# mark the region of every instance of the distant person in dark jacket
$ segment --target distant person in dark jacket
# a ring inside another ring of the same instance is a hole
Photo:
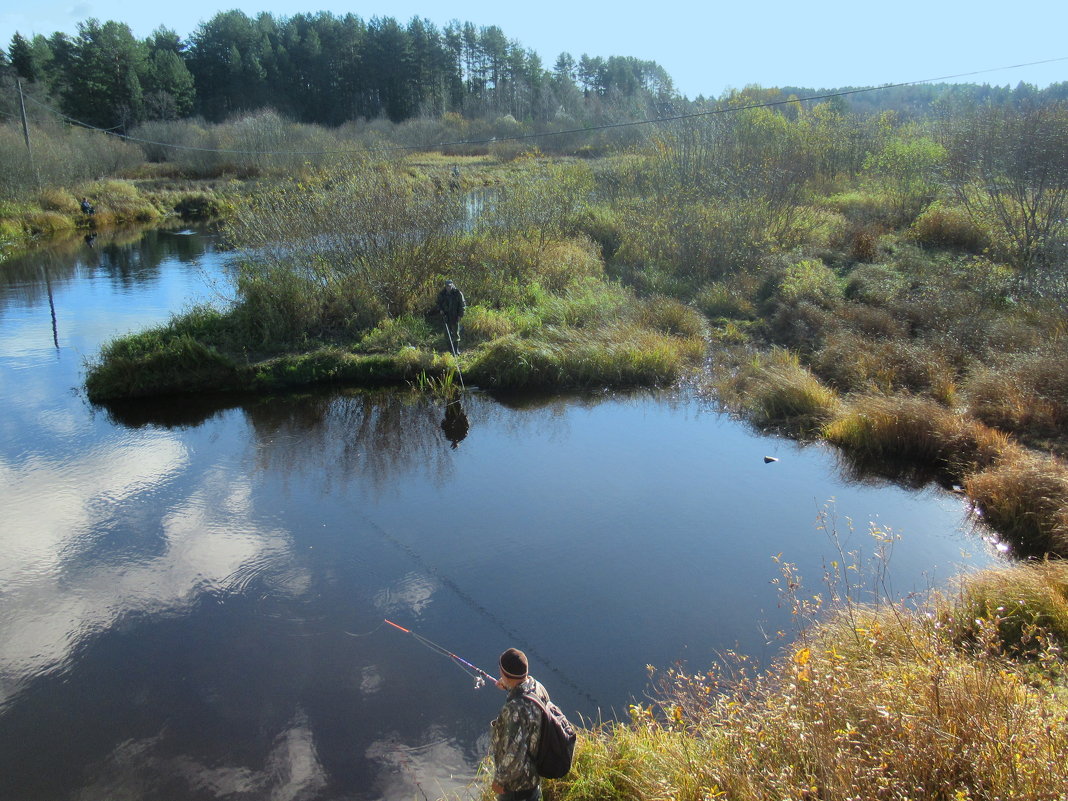
[[[82,212],[86,215],[91,216],[95,213],[95,209],[89,201],[87,197],[83,197],[80,204]]]
[[[465,299],[461,291],[456,286],[451,279],[445,282],[437,297],[437,307],[443,317],[446,327],[451,349],[454,355],[458,355],[460,338],[459,323],[466,309]]]

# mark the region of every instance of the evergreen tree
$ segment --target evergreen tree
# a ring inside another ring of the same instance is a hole
[[[201,113],[209,119],[218,121],[235,112],[258,109],[269,104],[269,92],[265,62],[274,59],[269,35],[276,32],[276,26],[269,14],[261,14],[255,21],[239,10],[221,12],[199,27],[191,38],[188,67],[195,80],[197,105]]]
[[[170,49],[152,49],[152,45],[148,45],[150,52],[145,78],[143,82],[145,110],[145,118],[150,119],[179,119],[187,116],[193,111],[195,100],[195,90],[193,77],[179,54]]]
[[[18,77],[28,81],[37,81],[41,66],[36,63],[30,41],[17,32],[13,36],[8,50],[10,61]]]
[[[78,120],[107,129],[126,129],[144,119],[144,105],[142,81],[148,70],[147,48],[135,38],[127,24],[109,21],[102,24],[94,18],[79,24],[79,34],[72,44],[69,63],[64,69],[62,104],[65,113]]]

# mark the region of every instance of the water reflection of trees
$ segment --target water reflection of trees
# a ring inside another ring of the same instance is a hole
[[[6,261],[0,273],[0,314],[9,306],[31,307],[46,303],[49,282],[54,290],[69,282],[85,269],[100,274],[125,287],[159,278],[161,263],[171,258],[186,264],[194,264],[209,250],[210,240],[199,234],[183,234],[162,229],[146,231],[142,228],[99,230],[90,245],[82,233],[51,241],[28,254]]]
[[[246,407],[245,411],[254,432],[257,463],[260,468],[293,472],[309,468],[323,472],[327,481],[346,483],[357,477],[380,489],[391,482],[397,475],[423,468],[442,480],[446,475],[450,462],[440,424],[443,412],[442,404],[424,396],[406,392],[343,391],[335,394],[295,395],[275,398]],[[482,412],[485,405],[476,400],[471,406]]]
[[[482,392],[468,392],[451,408],[442,400],[404,390],[331,389],[272,397],[229,395],[193,395],[188,397],[143,399],[101,406],[112,423],[132,428],[146,427],[191,428],[239,408],[249,424],[257,468],[283,473],[314,471],[323,481],[344,483],[358,479],[370,488],[385,488],[401,474],[421,469],[444,481],[451,467],[455,442],[463,452],[474,435],[527,437],[551,441],[568,434],[571,409],[620,400],[620,393],[529,397],[509,396],[506,403]]]

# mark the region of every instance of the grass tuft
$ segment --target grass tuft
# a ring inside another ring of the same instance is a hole
[[[964,483],[965,490],[986,523],[1013,542],[1024,555],[1068,554],[1068,467],[1060,461],[1021,451],[986,470],[969,476]]]
[[[720,392],[730,407],[743,412],[758,425],[784,426],[806,431],[817,428],[836,414],[840,403],[837,392],[821,383],[815,375],[799,363],[797,356],[786,351],[775,350],[767,362],[759,359],[744,367],[720,385]]]
[[[1010,448],[1008,437],[977,422],[961,417],[934,400],[908,395],[865,395],[854,399],[850,405],[839,417],[827,424],[824,430],[825,437],[858,458],[871,461],[909,461],[941,470],[957,478],[977,468],[993,464]]]

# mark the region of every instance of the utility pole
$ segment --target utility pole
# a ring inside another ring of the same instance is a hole
[[[30,166],[36,179],[38,190],[40,190],[40,177],[34,164],[24,100],[24,97],[21,83],[21,79],[16,79],[16,82],[19,94],[21,117],[24,135],[24,138],[28,153]]]

